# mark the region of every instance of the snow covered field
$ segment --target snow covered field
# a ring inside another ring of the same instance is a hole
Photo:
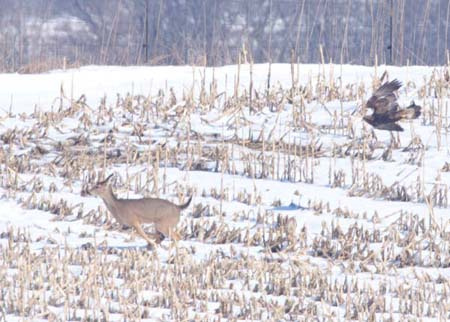
[[[319,317],[325,320],[450,319],[450,141],[450,82],[446,67],[380,67],[272,64],[268,85],[269,65],[210,68],[176,67],[92,67],[34,75],[0,74],[0,159],[0,319],[65,320],[304,320]],[[183,214],[178,228],[183,238],[177,245],[166,238],[156,250],[147,250],[145,241],[130,230],[123,230],[109,215],[100,199],[85,194],[86,188],[109,173],[115,173],[114,188],[120,197],[159,196],[180,204],[193,193],[193,203]],[[402,81],[398,100],[403,107],[413,100],[424,108],[420,119],[402,124],[405,129],[393,142],[388,132],[374,130],[362,121],[363,105],[383,77]]]

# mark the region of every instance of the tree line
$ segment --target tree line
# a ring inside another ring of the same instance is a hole
[[[69,0],[65,1],[49,0],[0,0],[0,71],[30,71],[49,68],[59,68],[63,65],[102,64],[132,65],[137,64],[181,64],[220,65],[236,63],[239,58],[256,63],[263,62],[294,62],[308,63],[327,62],[372,65],[376,63],[433,65],[448,64],[450,2],[446,0],[317,0],[106,0]]]

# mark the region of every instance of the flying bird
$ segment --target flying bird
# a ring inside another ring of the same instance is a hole
[[[393,81],[385,83],[377,89],[366,103],[366,107],[373,110],[373,114],[362,117],[364,120],[375,128],[380,130],[397,131],[403,131],[403,128],[396,122],[407,119],[415,119],[419,117],[421,113],[421,107],[417,105],[412,101],[409,107],[400,110],[395,92],[402,86],[401,82],[395,79]]]

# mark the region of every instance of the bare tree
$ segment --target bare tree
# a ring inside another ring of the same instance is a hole
[[[58,1],[46,0],[27,1],[0,0],[0,70],[21,71],[60,67],[62,60],[75,64],[95,63],[100,64],[132,64],[148,62],[152,64],[202,64],[217,65],[235,63],[240,50],[245,46],[255,63],[271,60],[275,62],[290,62],[292,48],[298,61],[311,63],[320,61],[319,47],[325,61],[361,64],[374,64],[376,57],[379,63],[437,65],[446,63],[449,38],[450,5],[448,0],[407,1],[403,0],[325,0],[317,1],[295,0],[164,0],[101,0],[97,1],[79,0]]]

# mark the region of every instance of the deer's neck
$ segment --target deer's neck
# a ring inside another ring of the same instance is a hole
[[[104,196],[103,194],[102,198],[107,207],[110,211],[114,211],[115,205],[117,201],[117,198],[114,193],[111,186],[108,187],[108,191]]]

